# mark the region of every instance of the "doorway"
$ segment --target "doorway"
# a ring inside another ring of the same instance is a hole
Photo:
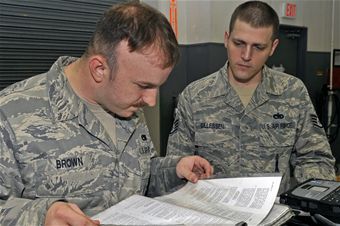
[[[284,72],[295,76],[299,78],[304,81],[305,79],[306,54],[307,50],[307,27],[302,27],[287,25],[280,25],[279,30],[279,38],[280,42],[276,50],[272,56],[267,60],[267,65],[272,68],[283,66]]]

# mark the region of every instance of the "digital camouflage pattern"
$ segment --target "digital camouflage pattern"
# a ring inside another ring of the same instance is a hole
[[[334,167],[334,160],[323,128],[319,121],[305,86],[298,78],[273,70],[265,66],[262,72],[262,81],[255,90],[253,96],[248,105],[244,107],[239,97],[227,80],[227,63],[223,68],[212,74],[190,84],[180,95],[174,123],[168,141],[167,156],[176,155],[188,155],[195,154],[205,157],[214,167],[214,173],[224,175],[228,177],[251,175],[255,173],[281,173],[283,177],[279,193],[286,191],[294,180],[301,182],[309,178],[321,178],[334,180],[335,176]]]
[[[175,173],[175,166],[179,159],[178,157],[168,158],[157,158],[144,118],[142,110],[130,120],[116,118],[117,142],[116,147],[101,124],[94,115],[71,89],[63,72],[63,67],[77,59],[68,57],[60,57],[47,73],[39,75],[15,84],[0,92],[0,225],[43,225],[46,212],[50,205],[57,200],[63,200],[76,203],[87,215],[91,216],[113,205],[119,201],[133,194],[145,194],[150,179],[149,193],[156,195],[166,191],[168,185],[178,180]]]

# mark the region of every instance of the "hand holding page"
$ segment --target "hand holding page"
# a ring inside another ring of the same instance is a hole
[[[197,184],[188,183],[182,188],[175,192],[168,195],[157,197],[153,199],[144,196],[134,195],[110,208],[92,217],[94,219],[98,219],[103,224],[140,225],[156,224],[160,225],[173,224],[213,224],[234,225],[242,220],[249,225],[257,225],[264,219],[271,209],[275,200],[281,180],[281,176],[270,176],[268,177],[223,178],[223,179],[200,180]]]

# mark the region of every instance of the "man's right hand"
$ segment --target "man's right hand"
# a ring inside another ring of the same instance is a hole
[[[99,226],[100,222],[97,220],[93,220],[86,216],[76,204],[64,202],[54,202],[48,210],[46,215],[45,222],[45,226]]]

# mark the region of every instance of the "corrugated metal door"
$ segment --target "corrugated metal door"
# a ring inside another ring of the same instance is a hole
[[[94,29],[96,22],[102,13],[111,5],[118,2],[123,2],[123,0],[0,0],[0,90],[13,83],[43,72],[47,71],[52,64],[61,55],[80,56],[84,50],[91,35]]]

